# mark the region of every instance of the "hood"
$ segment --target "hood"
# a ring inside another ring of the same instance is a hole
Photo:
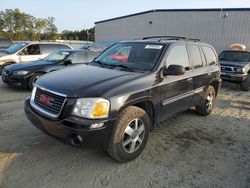
[[[101,97],[105,95],[108,91],[110,95],[112,95],[111,90],[129,82],[141,76],[144,73],[122,71],[114,69],[102,68],[90,65],[78,65],[72,67],[63,69],[52,73],[47,74],[39,78],[36,83],[37,85],[49,90],[64,94],[68,97]]]
[[[241,68],[245,67],[248,63],[249,62],[240,62],[226,61],[220,61],[220,64],[223,66],[229,66],[234,67]]]
[[[47,66],[55,63],[53,62],[51,62],[43,60],[37,60],[39,61],[34,61],[22,63],[18,63],[11,65],[7,66],[6,70],[7,69],[12,71],[23,70],[33,70],[31,69],[45,66]]]

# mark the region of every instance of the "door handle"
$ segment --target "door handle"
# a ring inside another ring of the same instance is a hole
[[[192,81],[194,79],[192,78],[188,78],[187,81]]]

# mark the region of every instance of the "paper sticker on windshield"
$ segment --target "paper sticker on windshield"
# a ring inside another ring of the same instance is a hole
[[[146,44],[145,49],[162,49],[163,46],[161,45],[147,45]]]

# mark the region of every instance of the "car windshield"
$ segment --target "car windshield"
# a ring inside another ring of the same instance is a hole
[[[226,51],[222,52],[219,56],[219,60],[229,61],[233,61],[241,63],[245,63],[250,61],[250,54],[249,52],[233,51]]]
[[[148,71],[152,70],[155,66],[163,50],[164,46],[164,44],[147,43],[137,42],[122,42],[116,44],[108,49],[97,58],[93,61],[107,67],[118,67],[129,70],[140,71]]]
[[[64,51],[56,51],[52,53],[51,54],[44,58],[44,60],[54,62],[58,62],[62,61],[68,57],[71,53],[72,52]]]
[[[6,53],[9,54],[13,54],[20,50],[21,49],[28,44],[26,43],[16,43],[14,44],[8,48],[6,49],[5,50]]]

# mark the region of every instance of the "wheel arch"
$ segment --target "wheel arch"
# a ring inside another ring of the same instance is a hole
[[[155,127],[156,123],[156,114],[153,102],[148,98],[143,98],[145,99],[140,99],[131,101],[127,103],[120,108],[119,113],[122,113],[123,110],[130,106],[135,106],[140,108],[144,110],[148,115],[150,119],[150,130],[151,130]]]

